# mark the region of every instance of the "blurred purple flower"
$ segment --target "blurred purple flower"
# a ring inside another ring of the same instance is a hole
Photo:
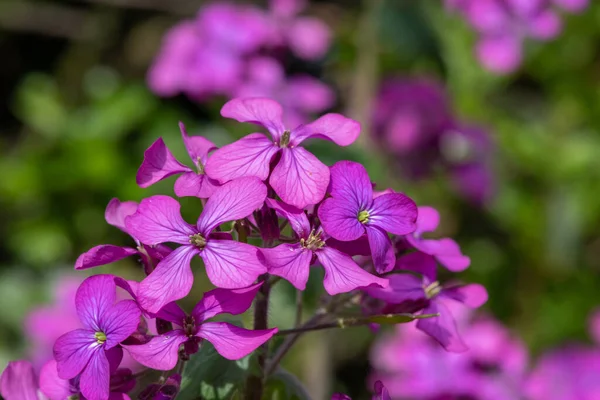
[[[9,362],[6,368],[2,373],[0,380],[0,394],[4,400],[44,400],[47,398],[37,389],[39,388],[36,375],[33,366],[29,361],[21,360]]]

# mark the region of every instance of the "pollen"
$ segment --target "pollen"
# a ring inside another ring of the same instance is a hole
[[[325,246],[325,242],[321,239],[322,231],[315,232],[314,228],[309,235],[310,236],[306,239],[302,239],[300,240],[302,247],[312,251],[317,250]]]
[[[103,332],[99,331],[94,334],[95,339],[96,339],[98,344],[103,344],[106,342],[107,338],[106,334]]]
[[[206,245],[206,240],[200,233],[192,235],[189,238],[189,243],[200,249],[203,249]]]
[[[364,224],[368,223],[369,219],[369,212],[365,210],[358,212],[358,219],[360,223]]]
[[[280,141],[280,147],[287,147],[290,141],[291,133],[290,131],[286,130],[283,134]]]
[[[431,299],[439,294],[442,288],[440,285],[439,281],[435,281],[424,287],[425,294],[427,298],[427,299]]]

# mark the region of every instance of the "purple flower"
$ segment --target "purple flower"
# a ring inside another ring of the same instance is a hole
[[[394,266],[395,258],[392,242],[386,233],[405,235],[414,231],[416,227],[417,211],[416,204],[406,195],[399,193],[387,193],[374,198],[372,185],[366,170],[361,164],[349,161],[340,161],[331,168],[331,197],[326,199],[319,208],[318,214],[326,233],[338,240],[349,241],[359,239],[366,231],[376,271],[380,273],[389,271]]]
[[[97,275],[86,279],[82,284],[77,292],[76,299],[76,308],[83,327],[67,333],[58,338],[54,346],[54,354],[57,364],[58,376],[62,379],[73,379],[79,375],[79,384],[81,392],[88,400],[105,400],[109,398],[110,386],[110,361],[116,360],[118,366],[122,357],[122,350],[118,345],[135,331],[140,321],[141,313],[136,303],[131,300],[125,300],[115,303],[116,297],[116,290],[115,277],[110,275]]]
[[[576,13],[581,12],[587,8],[589,4],[589,0],[551,0],[556,6],[561,8],[569,12]]]
[[[386,279],[377,277],[369,273],[357,265],[351,257],[334,248],[327,245],[327,236],[322,229],[311,229],[307,216],[302,210],[271,199],[267,199],[267,205],[289,220],[292,228],[300,240],[296,243],[285,243],[273,248],[258,249],[271,274],[283,277],[300,290],[305,290],[309,274],[310,267],[316,257],[325,270],[324,285],[327,292],[332,295],[351,291],[360,287],[366,287],[372,285],[385,287],[389,284]]]
[[[484,287],[478,284],[472,284],[461,286],[442,286],[437,279],[435,259],[431,256],[420,252],[414,252],[399,258],[395,269],[412,271],[421,274],[421,277],[410,274],[394,274],[389,277],[389,287],[385,289],[371,288],[365,289],[369,296],[379,299],[391,304],[401,305],[407,303],[418,304],[424,314],[441,314],[437,317],[427,318],[418,320],[416,327],[434,338],[447,350],[453,352],[462,352],[468,349],[458,334],[456,323],[446,303],[449,299],[460,302],[471,308],[478,308],[487,301],[487,293]]]
[[[277,332],[277,328],[262,330],[249,330],[224,322],[205,322],[211,318],[224,313],[236,315],[244,312],[250,307],[261,283],[242,289],[215,289],[206,293],[194,308],[191,314],[187,315],[181,308],[174,303],[168,304],[158,313],[158,317],[173,323],[177,328],[162,335],[156,336],[145,344],[125,346],[136,361],[150,368],[161,370],[170,370],[176,366],[179,354],[179,348],[183,343],[186,354],[190,355],[197,352],[202,340],[208,340],[220,355],[231,360],[236,360],[246,356],[268,340]]]
[[[161,261],[153,272],[140,283],[138,302],[143,309],[155,314],[166,304],[182,298],[189,293],[193,282],[193,275],[189,264],[195,255],[199,255],[204,261],[208,277],[215,286],[226,288],[235,288],[244,287],[253,283],[257,277],[266,271],[266,267],[258,260],[255,247],[248,244],[226,239],[228,235],[223,233],[210,233],[216,228],[225,222],[243,219],[262,206],[267,194],[266,186],[257,178],[248,177],[232,181],[218,188],[208,200],[194,227],[183,220],[180,214],[180,205],[176,200],[168,196],[158,195],[142,200],[136,213],[126,218],[126,226],[143,244],[152,245],[168,242],[178,243],[182,245]]]
[[[2,373],[0,380],[0,393],[4,400],[44,400],[45,398],[38,390],[37,378],[32,364],[29,361],[21,360],[9,362],[6,368]]]
[[[148,246],[141,243],[136,237],[125,225],[125,218],[130,215],[134,214],[138,206],[136,202],[131,201],[121,202],[114,197],[107,206],[105,213],[105,217],[106,221],[132,237],[136,244],[136,248],[128,247],[123,247],[112,245],[99,245],[80,255],[75,264],[75,269],[80,270],[108,264],[123,259],[132,255],[138,255],[148,275],[154,268],[156,264],[171,252],[171,249],[165,246]]]
[[[179,124],[184,144],[191,159],[195,166],[195,171],[177,161],[166,146],[161,138],[154,142],[146,151],[144,155],[144,160],[137,173],[136,181],[140,187],[145,188],[172,175],[181,174],[175,183],[174,190],[176,195],[180,197],[191,196],[202,198],[209,198],[219,184],[208,178],[204,173],[204,167],[207,161],[209,152],[217,148],[212,142],[200,136],[188,136],[184,124],[180,122]]]
[[[266,181],[270,174],[269,183],[276,193],[284,202],[299,208],[318,203],[323,199],[329,183],[330,176],[329,169],[312,154],[299,145],[307,138],[320,138],[332,141],[341,146],[348,146],[356,140],[360,131],[359,123],[338,114],[326,114],[310,124],[299,126],[292,130],[286,129],[282,122],[282,107],[275,101],[264,98],[249,98],[245,99],[234,99],[225,104],[221,111],[221,115],[242,122],[251,122],[265,127],[271,134],[272,140],[259,133],[253,133],[231,144],[225,146],[213,153],[206,166],[208,176],[223,183],[233,179],[245,176],[254,176]],[[276,164],[271,173],[269,164],[277,154]]]
[[[432,207],[424,206],[418,207],[417,228],[412,234],[406,236],[406,240],[415,248],[421,252],[433,256],[443,265],[451,271],[458,272],[465,270],[470,264],[470,258],[462,254],[459,246],[454,240],[449,238],[435,239],[426,239],[422,237],[423,233],[432,232],[436,230],[439,224],[440,217],[438,211]]]

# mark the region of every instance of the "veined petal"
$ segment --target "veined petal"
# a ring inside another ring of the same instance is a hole
[[[74,269],[78,270],[85,269],[112,263],[138,253],[136,249],[111,245],[100,245],[95,247],[80,255],[76,261]]]
[[[468,348],[461,339],[458,333],[456,323],[449,309],[438,298],[436,301],[432,301],[428,307],[423,310],[423,314],[433,314],[440,313],[438,317],[419,319],[417,323],[417,328],[421,330],[439,342],[447,351],[459,353],[468,350]]]
[[[37,392],[38,384],[37,384],[35,372],[31,363],[23,360],[9,362],[0,379],[0,393],[5,400],[38,400]]]
[[[304,290],[309,277],[310,265],[313,254],[310,250],[304,249],[298,244],[282,244],[274,248],[263,248],[259,249],[259,253],[267,266],[270,274],[279,276],[287,280],[296,288],[300,290]]]
[[[85,279],[77,290],[75,301],[76,308],[79,318],[83,325],[91,330],[97,331],[101,331],[101,321],[104,315],[113,305],[116,299],[116,288],[115,277],[112,275],[104,275],[96,275]]]
[[[374,285],[382,287],[387,287],[389,283],[387,279],[381,278],[371,274],[363,269],[354,262],[352,258],[337,250],[329,247],[325,247],[315,252],[325,271],[324,284],[325,290],[331,295],[348,292],[358,288]]]
[[[134,214],[138,207],[138,203],[131,201],[126,201],[122,202],[116,198],[112,198],[108,204],[105,210],[105,219],[109,224],[114,226],[126,233],[129,233],[126,228],[125,223],[125,218],[130,215]]]
[[[394,274],[389,276],[389,287],[385,288],[366,288],[364,291],[371,297],[382,300],[388,303],[395,304],[400,304],[406,301],[416,302],[425,300],[426,296],[423,287],[423,281],[420,277],[410,274]]]
[[[283,111],[281,105],[275,101],[267,98],[253,97],[255,98],[238,98],[230,100],[221,108],[221,115],[226,118],[234,119],[240,122],[244,122],[253,123],[265,127],[277,142],[285,130],[282,120]]]
[[[360,210],[355,203],[349,202],[345,199],[333,198],[327,198],[321,205],[318,210],[318,216],[326,233],[335,239],[342,241],[351,241],[359,239],[365,232],[365,227],[358,219],[358,214]]]
[[[203,174],[198,174],[194,172],[186,172],[179,176],[176,181],[174,187],[175,194],[179,197],[191,196],[201,198],[209,198],[214,192],[219,185],[217,181],[211,179],[207,176]]]
[[[372,206],[369,210],[368,225],[376,226],[387,232],[398,235],[405,235],[414,232],[416,228],[417,214],[417,207],[414,201],[404,194],[398,193],[390,193],[379,196],[373,200]]]
[[[197,254],[199,250],[190,246],[181,246],[175,250],[168,256],[159,263],[154,271],[140,283],[138,293],[138,302],[142,308],[151,313],[156,313],[165,305],[169,303],[180,299],[186,296],[191,289],[193,282],[193,276],[190,265],[192,257]]]
[[[160,311],[156,313],[156,317],[173,323],[177,325],[181,326],[183,321],[187,315],[176,302],[171,302],[162,307]]]
[[[80,390],[87,400],[108,400],[110,393],[110,378],[109,363],[104,351],[99,350],[94,352],[88,364],[83,371],[80,378]]]
[[[382,230],[374,226],[367,226],[366,228],[368,240],[375,269],[378,273],[383,273],[388,272],[393,269],[396,260],[395,257],[393,244],[387,234]]]
[[[71,386],[69,380],[63,379],[58,376],[57,365],[56,360],[50,360],[44,364],[40,372],[39,385],[43,394],[51,400],[63,400],[74,394],[71,390]],[[2,395],[8,400],[14,400],[8,396],[2,390]],[[31,400],[38,400],[37,397],[31,397]],[[30,400],[26,396],[24,400]],[[22,399],[24,397],[18,397],[18,399]]]
[[[136,302],[132,300],[124,300],[117,303],[104,314],[101,321],[102,325],[102,330],[107,336],[105,347],[106,351],[110,349],[126,339],[137,330],[138,325],[140,322],[141,312]]]
[[[394,269],[412,271],[420,274],[426,277],[430,282],[437,281],[437,272],[436,274],[437,265],[434,257],[419,251],[417,251],[402,256],[398,258]]]
[[[85,368],[93,354],[97,351],[103,351],[94,336],[95,332],[90,330],[82,329],[78,329],[69,332],[58,338],[54,345],[54,357],[57,362],[58,375],[63,379],[71,379],[78,375]]]
[[[245,287],[254,283],[258,276],[266,272],[267,268],[259,260],[257,254],[257,248],[251,245],[239,242],[224,240],[209,240],[204,249],[200,254],[204,261],[208,277],[212,284],[221,288],[229,289]]]
[[[232,360],[237,360],[246,356],[267,341],[279,330],[275,328],[264,330],[249,330],[224,322],[209,322],[201,325],[197,335],[198,336],[207,340],[212,343],[218,353],[225,358]]]
[[[156,245],[161,243],[170,242],[182,244],[189,244],[189,237],[196,233],[195,229],[189,224],[182,219],[180,212],[180,205],[178,201],[168,196],[161,195],[157,195],[142,200],[136,213],[126,218],[126,225],[129,232],[143,243],[149,245]]]
[[[176,366],[178,359],[178,350],[181,344],[189,340],[182,330],[174,330],[165,334],[153,337],[149,342],[139,345],[125,345],[124,347],[130,354],[134,360],[147,367],[158,370],[171,370]]]
[[[217,146],[213,143],[207,139],[201,136],[188,136],[185,126],[182,122],[179,122],[179,126],[184,144],[189,155],[193,162],[197,163],[199,159],[202,163],[204,163],[209,152],[217,148]]]
[[[358,211],[365,210],[371,205],[373,198],[373,193],[372,184],[364,166],[358,163],[350,161],[339,161],[331,167],[331,195],[339,200],[345,201],[352,205],[352,208]]]
[[[271,175],[269,182],[275,191],[281,198],[284,202],[300,208],[319,203],[324,198],[329,183],[330,175],[328,167],[312,154],[302,147],[282,149],[281,159],[275,167]]]
[[[197,222],[197,228],[206,237],[215,228],[225,222],[232,221],[244,218],[251,214],[255,210],[262,206],[267,195],[267,189],[265,184],[259,179],[255,177],[246,177],[231,181],[218,188],[208,200]]]
[[[266,180],[269,174],[271,158],[280,150],[273,142],[264,135],[259,133],[253,133],[238,140],[215,151],[208,160],[205,169],[206,174],[211,178],[223,183],[230,181],[230,180],[247,176],[254,176],[262,180]]]
[[[262,285],[262,282],[245,288],[237,289],[225,289],[217,288],[205,293],[201,300],[197,304],[194,308],[191,315],[195,318],[196,323],[200,323],[219,314],[228,313],[226,314],[237,315],[243,313],[250,307],[258,291]]]
[[[444,287],[440,295],[447,297],[460,302],[471,308],[479,308],[488,301],[488,293],[484,286],[477,284],[468,284],[466,285],[461,285],[449,287]]]
[[[143,163],[138,170],[136,177],[136,182],[140,187],[145,188],[153,184],[174,174],[191,171],[191,169],[177,161],[164,143],[163,139],[159,138],[145,151]]]
[[[268,198],[265,201],[267,206],[273,209],[282,217],[288,220],[295,233],[301,238],[308,238],[310,231],[310,224],[304,210],[298,208],[274,199]]]
[[[294,146],[298,145],[307,138],[318,138],[332,141],[340,146],[347,146],[353,143],[358,137],[360,133],[360,123],[354,120],[345,117],[339,114],[329,113],[306,125],[302,125],[291,132],[290,143]]]

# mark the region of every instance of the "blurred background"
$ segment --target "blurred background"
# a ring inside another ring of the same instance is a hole
[[[72,269],[79,254],[100,243],[131,245],[129,237],[104,222],[104,209],[111,198],[136,201],[155,193],[172,193],[173,179],[141,190],[134,180],[145,149],[160,135],[178,159],[189,165],[176,123],[183,120],[190,134],[202,134],[221,146],[250,132],[248,127],[220,118],[218,109],[229,98],[239,95],[271,95],[287,106],[290,123],[301,123],[330,110],[344,113],[364,124],[360,141],[343,150],[327,143],[310,143],[309,148],[328,164],[344,158],[363,162],[380,189],[390,187],[408,194],[420,204],[437,207],[443,219],[436,235],[454,237],[473,262],[459,279],[484,284],[491,296],[483,311],[499,320],[528,345],[532,359],[548,349],[571,342],[588,342],[588,316],[600,303],[600,235],[600,5],[597,1],[580,10],[553,8],[561,24],[539,34],[518,36],[520,51],[480,42],[488,32],[462,9],[459,1],[425,0],[327,0],[296,2],[239,1],[230,3],[277,21],[268,26],[274,42],[251,43],[245,27],[254,23],[224,10],[200,13],[209,3],[198,0],[93,0],[71,1],[2,0],[0,9],[0,365],[31,352],[33,330],[52,328],[25,324],[29,310],[58,301],[56,288],[68,276],[84,277]],[[374,338],[365,327],[346,331],[307,335],[285,362],[316,394],[339,390],[364,398],[369,367],[369,347]],[[284,284],[277,287],[272,313],[273,324],[289,325],[293,322],[294,292]],[[143,277],[134,258],[89,272],[113,272],[133,278]],[[307,313],[315,307],[322,289],[317,278],[305,298]],[[208,26],[197,44],[182,32],[194,23]],[[197,214],[195,199],[184,198],[184,210],[191,222]],[[207,281],[196,283],[198,293],[208,287]],[[200,69],[196,77],[183,69]]]

